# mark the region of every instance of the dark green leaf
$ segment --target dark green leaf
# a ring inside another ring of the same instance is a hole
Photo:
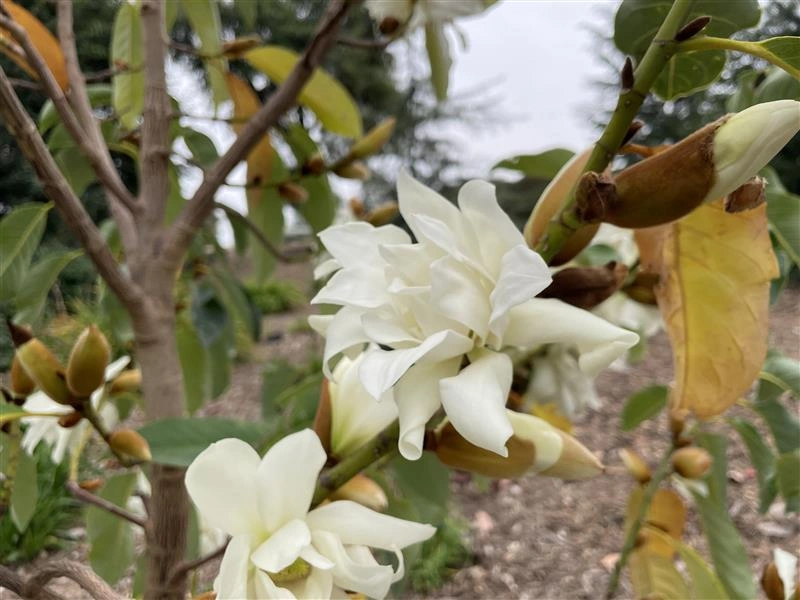
[[[777,473],[776,476],[778,488],[782,496],[786,502],[787,512],[797,512],[800,508],[800,450],[796,450],[792,452],[781,454],[778,458],[776,469]]]
[[[46,223],[47,214],[52,207],[50,203],[27,203],[16,207],[14,211],[0,219],[0,301],[11,299],[16,294],[19,285],[27,274],[31,260],[40,242]]]
[[[92,107],[106,107],[111,105],[112,99],[112,93],[111,86],[104,84],[91,84],[86,86],[88,97]],[[60,122],[60,118],[52,101],[48,99],[43,106],[38,116],[37,122],[39,132],[43,134]]]
[[[772,38],[758,42],[758,45],[766,49],[768,52],[777,57],[795,69],[800,70],[800,37],[794,35],[792,36],[784,36]]]
[[[726,54],[722,51],[700,51],[687,54],[679,54],[673,57],[657,79],[653,87],[653,92],[665,100],[670,100],[688,95],[704,89],[716,81],[725,66]]]
[[[736,90],[730,95],[726,101],[725,105],[727,112],[739,112],[755,104],[755,85],[759,77],[759,72],[752,69],[745,69],[738,74],[736,82],[737,86]]]
[[[777,399],[784,392],[789,392],[794,396],[800,398],[800,362],[774,351],[770,351],[764,364],[760,376],[761,380],[759,384],[758,397],[760,401]]]
[[[553,179],[558,172],[574,155],[572,151],[559,148],[555,148],[538,154],[530,155],[520,155],[500,161],[491,168],[496,169],[508,169],[518,171],[524,174],[526,177],[547,180]]]
[[[772,433],[779,452],[782,453],[792,452],[800,447],[800,421],[794,416],[778,401],[774,399],[755,402],[753,406],[766,421]]]
[[[191,315],[192,323],[204,347],[209,348],[218,340],[228,326],[229,322],[229,317],[223,305],[216,296],[214,288],[207,283],[202,281],[193,285],[191,308]]]
[[[181,6],[193,29],[200,41],[200,50],[204,57],[204,62],[215,105],[219,105],[229,99],[224,73],[228,71],[227,61],[220,57],[222,50],[222,28],[218,2],[214,0],[182,0]]]
[[[143,108],[144,99],[143,40],[139,6],[128,2],[121,2],[119,6],[113,28],[111,42],[111,68],[126,69],[112,78],[112,105],[125,129],[131,130],[136,127]]]
[[[767,214],[771,232],[777,238],[784,250],[796,265],[800,266],[800,196],[776,189],[768,186],[766,193],[767,203]]]
[[[186,319],[179,319],[176,328],[176,338],[179,358],[183,377],[186,407],[187,411],[191,414],[201,407],[209,396],[206,381],[206,367],[207,359],[206,350],[190,321]]]
[[[267,364],[263,372],[262,379],[262,391],[261,396],[262,416],[265,420],[272,417],[280,412],[284,407],[278,404],[278,400],[284,393],[289,388],[297,382],[299,375],[298,371],[285,361],[274,361]]]
[[[775,479],[776,458],[772,450],[764,441],[761,435],[750,422],[734,417],[730,422],[737,431],[747,447],[750,459],[755,469],[759,487],[759,513],[765,513],[774,500],[777,493],[777,487]]]
[[[171,465],[186,467],[204,450],[211,444],[222,439],[229,438],[241,439],[257,449],[261,446],[266,437],[267,427],[262,423],[210,417],[205,418],[188,417],[164,419],[149,423],[138,431],[148,441],[154,462]]]
[[[258,203],[250,203],[248,210],[248,218],[275,247],[280,247],[283,240],[284,232],[283,202],[275,187],[269,187],[264,189]],[[253,265],[253,275],[256,283],[264,283],[272,273],[277,263],[275,256],[256,240],[252,240],[249,246],[249,250]]]
[[[212,140],[205,134],[199,131],[187,127],[181,128],[181,134],[194,159],[201,167],[205,168],[211,166],[219,157],[217,150]]]
[[[87,535],[91,548],[89,556],[91,565],[95,572],[113,586],[124,574],[133,561],[134,553],[130,523],[99,508],[92,506],[87,509],[86,517],[87,523]],[[110,477],[98,494],[102,498],[123,508],[136,486],[136,472],[131,472]]]
[[[258,340],[260,333],[260,319],[256,310],[250,301],[242,285],[228,272],[218,267],[214,267],[208,274],[207,278],[209,282],[215,289],[217,296],[224,304],[228,313],[241,323],[252,340]]]
[[[84,253],[81,249],[63,254],[53,254],[44,258],[33,267],[26,276],[25,281],[20,288],[15,300],[18,311],[14,317],[20,322],[33,323],[39,319],[44,309],[48,294],[65,266]]]
[[[786,72],[778,68],[773,68],[768,71],[767,77],[760,84],[757,89],[754,103],[762,103],[784,99],[800,99],[800,81]]]
[[[430,453],[423,453],[422,457],[415,461],[409,461],[398,458],[392,461],[391,466],[392,477],[403,495],[419,512],[419,521],[436,524],[442,522],[447,515],[450,494],[449,489],[449,471]]]
[[[223,332],[211,345],[207,347],[207,364],[206,376],[210,399],[215,399],[227,389],[230,383],[232,362],[232,356],[231,349],[233,344],[231,327],[227,327]]]
[[[639,391],[630,396],[624,405],[621,416],[622,422],[621,428],[625,431],[629,431],[635,428],[644,421],[658,415],[666,405],[668,392],[667,387],[662,385],[654,385]]]
[[[11,490],[10,505],[11,519],[19,532],[24,532],[35,512],[39,494],[37,480],[37,468],[36,459],[21,449],[18,449],[17,455],[16,470],[13,476],[13,486]]]
[[[73,149],[74,150],[60,150],[54,157],[59,168],[64,175],[76,196],[80,197],[86,189],[95,179],[95,173],[91,165],[82,153]]]

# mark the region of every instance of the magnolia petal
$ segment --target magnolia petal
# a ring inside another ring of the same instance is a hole
[[[370,312],[362,315],[361,320],[362,327],[366,337],[372,342],[378,344],[386,345],[396,348],[403,345],[417,345],[421,341],[411,334],[404,326],[396,312],[389,310],[377,312]]]
[[[535,449],[535,460],[530,469],[535,473],[546,469],[556,463],[562,454],[563,440],[554,427],[542,419],[534,416],[507,410],[507,416],[513,428],[514,436],[533,442]]]
[[[463,185],[459,191],[458,198],[458,203],[462,213],[471,226],[478,240],[483,262],[487,267],[491,275],[496,279],[499,274],[502,257],[515,246],[525,244],[523,236],[506,213],[500,207],[497,202],[495,192],[495,186],[486,181],[478,180],[472,180]]]
[[[393,579],[394,573],[391,567],[377,564],[373,561],[365,564],[353,559],[339,538],[333,533],[315,529],[314,536],[314,544],[321,552],[329,557],[335,565],[331,572],[333,576],[333,583],[337,586],[355,592],[361,593],[373,598],[382,599],[387,595]]]
[[[481,283],[481,279],[470,267],[451,256],[444,256],[434,262],[431,266],[431,285],[430,300],[432,307],[443,315],[464,325],[474,332],[481,339],[485,339],[488,331],[489,317],[491,310],[486,291]]]
[[[86,423],[81,423],[75,427],[69,429],[59,428],[57,436],[51,452],[51,458],[54,463],[62,463],[68,449],[75,447],[80,438],[86,430]],[[79,426],[81,428],[76,431]]]
[[[509,325],[503,337],[503,343],[508,346],[533,348],[550,343],[561,343],[575,347],[579,353],[578,363],[582,371],[590,376],[594,376],[638,342],[639,336],[632,332],[615,326],[585,310],[574,307],[555,299],[546,299],[534,298],[512,309],[509,313]]]
[[[248,582],[250,566],[250,555],[252,539],[249,534],[241,534],[233,537],[227,546],[220,565],[218,574],[214,582],[213,588],[219,600],[234,600],[248,597]]]
[[[367,308],[377,308],[389,303],[390,299],[386,291],[386,281],[382,270],[371,266],[360,265],[337,271],[320,291],[311,299],[311,304],[329,304]]]
[[[389,269],[401,277],[407,286],[412,286],[419,282],[425,282],[429,280],[429,270],[432,262],[443,255],[441,251],[429,244],[402,244],[400,245],[382,245],[379,250],[380,255],[387,264]]]
[[[256,569],[253,584],[256,600],[295,600],[297,597],[293,592],[286,588],[280,587],[273,582],[267,573]],[[237,596],[235,600],[240,600],[251,597],[247,595],[245,596]]]
[[[256,478],[260,460],[258,454],[249,444],[237,439],[229,438],[214,443],[198,455],[186,471],[185,482],[188,492],[198,511],[209,524],[233,536],[247,533],[257,535],[262,529],[257,506]]]
[[[424,229],[420,227],[416,217],[424,216],[429,224],[431,220],[439,222],[445,230],[449,230],[455,238],[467,242],[475,242],[474,235],[466,231],[463,217],[457,208],[442,196],[414,179],[406,170],[402,169],[398,175],[397,186],[400,212],[404,219],[419,242],[429,239]]]
[[[376,228],[365,222],[353,222],[327,228],[319,234],[320,240],[331,255],[345,268],[359,265],[364,263],[379,260],[379,244],[410,244],[411,240],[407,233],[397,226],[387,225]]]
[[[458,357],[450,360],[431,364],[420,364],[412,366],[397,383],[394,390],[394,397],[398,412],[400,429],[398,447],[402,456],[408,460],[418,460],[422,454],[426,424],[441,405],[441,399],[439,393],[439,380],[454,375],[458,370],[462,358]]]
[[[327,456],[316,433],[309,429],[305,429],[280,440],[267,452],[257,469],[256,482],[258,497],[258,509],[267,531],[275,531],[293,519],[303,519],[310,505],[318,475],[325,463]]]
[[[305,522],[299,519],[293,519],[276,531],[251,554],[251,561],[262,570],[273,573],[277,573],[290,565],[300,557],[301,551],[311,543],[311,533]]]
[[[110,381],[116,378],[127,367],[131,360],[129,356],[123,356],[112,362],[106,367],[104,374],[104,378],[106,381]]]
[[[512,382],[512,365],[510,357],[506,354],[480,349],[470,354],[471,364],[452,377],[442,379],[439,384],[443,408],[456,430],[470,443],[503,456],[508,456],[508,451],[505,445],[513,431],[506,415],[505,407]]]
[[[450,330],[445,330],[436,333],[424,340],[419,346],[407,349],[391,350],[386,350],[375,348],[368,350],[359,369],[359,375],[362,383],[367,391],[373,398],[380,399],[386,391],[394,385],[412,365],[419,361],[434,362],[446,360],[454,357],[463,355],[473,347],[473,341],[467,337]]]
[[[314,268],[313,274],[314,280],[320,280],[340,269],[343,266],[335,259],[331,258],[322,262]]]
[[[335,315],[324,320],[321,316],[316,318],[309,316],[309,324],[318,331],[323,328],[326,340],[323,358],[323,372],[329,378],[333,377],[330,370],[330,362],[332,358],[353,348],[363,346],[369,339],[364,331],[361,319],[364,312],[360,309],[349,307],[343,307]]]
[[[309,545],[301,551],[300,558],[301,558],[317,569],[326,570],[333,568],[334,563],[317,551],[314,547]]]
[[[524,245],[518,245],[509,250],[502,258],[499,278],[490,297],[492,308],[490,320],[490,330],[496,335],[501,337],[508,323],[506,316],[511,309],[533,298],[547,287],[552,281],[548,266],[539,254]]]
[[[308,513],[306,521],[311,529],[315,547],[322,553],[334,560],[316,544],[316,533],[321,530],[335,534],[346,545],[358,545],[387,550],[401,549],[428,539],[435,533],[436,528],[426,524],[421,524],[378,513],[352,501],[337,501],[319,507]]]
[[[302,594],[298,597],[310,599],[326,599],[332,597],[333,585],[333,574],[330,570],[312,569],[310,574],[303,582],[303,589]],[[331,561],[327,562],[333,567],[334,563]]]

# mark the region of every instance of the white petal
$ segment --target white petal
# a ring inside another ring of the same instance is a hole
[[[43,391],[37,391],[27,397],[22,407],[26,412],[43,412],[57,414],[67,414],[73,411],[71,407],[57,403],[48,396]],[[22,419],[23,424],[29,422],[33,419],[46,418],[50,417],[27,417]]]
[[[342,307],[327,323],[320,318],[315,319],[309,318],[309,323],[314,327],[321,326],[325,327],[324,335],[326,339],[323,358],[323,371],[327,377],[331,378],[330,365],[330,360],[337,355],[353,348],[363,346],[369,339],[364,331],[361,318],[363,314],[363,310],[351,307]]]
[[[419,361],[436,362],[459,356],[470,350],[474,345],[473,341],[466,337],[450,330],[445,330],[434,334],[422,342],[419,346],[407,349],[395,350],[370,349],[366,353],[363,361],[359,369],[360,378],[366,390],[373,398],[380,399],[386,391],[394,385],[412,365]]]
[[[275,531],[283,525],[294,519],[303,519],[310,505],[318,475],[325,463],[327,456],[316,433],[309,429],[305,429],[296,433],[288,435],[271,447],[262,460],[257,473],[258,507],[263,522],[269,532]]]
[[[428,539],[435,533],[436,528],[426,524],[421,524],[378,513],[352,501],[337,501],[319,507],[308,513],[306,521],[314,537],[319,530],[334,533],[346,545],[361,545],[386,550],[401,549]],[[316,549],[325,554],[315,543]]]
[[[502,337],[508,321],[506,317],[510,309],[531,299],[546,288],[553,281],[548,267],[540,255],[524,245],[519,245],[508,251],[503,257],[499,278],[494,289],[491,294],[492,313],[490,319],[490,329],[495,335]]]
[[[130,362],[130,356],[123,356],[109,364],[106,368],[104,373],[104,377],[106,381],[110,381],[117,377],[128,365]]]
[[[277,573],[289,566],[299,558],[302,550],[311,543],[311,534],[305,522],[299,519],[293,519],[276,531],[251,554],[251,561],[262,570],[272,573]]]
[[[369,266],[358,266],[337,271],[319,292],[311,299],[311,304],[329,304],[367,308],[376,308],[388,304],[390,299],[386,291],[386,280],[382,269]]]
[[[394,310],[380,310],[372,311],[362,315],[361,322],[365,335],[371,342],[390,346],[394,348],[418,344],[420,340],[411,333]]]
[[[326,260],[315,267],[313,273],[314,280],[320,280],[340,269],[343,266],[336,260],[331,258],[331,259]]]
[[[308,546],[300,552],[300,557],[314,567],[317,567],[312,572],[320,570],[327,570],[333,568],[334,564],[333,562],[321,554],[312,546]]]
[[[394,573],[391,567],[377,564],[373,561],[366,564],[353,559],[338,537],[330,532],[315,530],[313,538],[315,546],[324,554],[330,558],[335,565],[332,570],[333,582],[336,586],[352,591],[361,593],[373,598],[381,599],[385,597],[394,578]]]
[[[442,196],[411,177],[407,171],[403,169],[398,175],[397,182],[399,209],[401,214],[419,242],[427,239],[425,232],[418,228],[415,217],[424,216],[437,221],[457,236],[465,234],[464,221],[458,209]]]
[[[467,265],[450,256],[445,256],[434,262],[431,266],[431,289],[430,300],[433,308],[441,313],[471,329],[481,339],[485,339],[488,332],[489,320],[491,309],[487,291],[481,283],[481,277]]]
[[[185,482],[188,492],[198,511],[211,525],[233,536],[248,533],[258,536],[262,531],[257,505],[256,480],[260,459],[255,450],[248,444],[240,440],[231,438],[218,441],[199,454],[188,468],[185,477]]]
[[[53,446],[51,454],[51,458],[54,463],[61,463],[68,449],[74,448],[79,440],[87,425],[85,423],[81,423],[75,427],[69,429],[59,428],[56,440]],[[76,432],[75,429],[82,425],[83,427]]]
[[[337,261],[345,268],[374,261],[379,258],[378,251],[380,244],[409,244],[411,240],[407,233],[400,228],[392,225],[388,225],[376,228],[365,222],[354,222],[328,228],[319,234],[320,239],[326,248]]]
[[[216,579],[213,587],[219,600],[237,600],[248,597],[248,582],[250,567],[250,555],[252,539],[250,535],[240,534],[231,539],[224,553]]]
[[[512,309],[509,314],[509,325],[503,337],[503,344],[510,346],[533,348],[550,343],[560,343],[574,346],[580,354],[578,361],[582,371],[593,376],[606,367],[638,342],[639,335],[615,326],[587,311],[574,307],[555,299],[543,299],[535,298]]]
[[[461,356],[450,360],[431,364],[419,364],[411,367],[397,383],[394,392],[394,397],[399,415],[400,432],[398,446],[401,455],[408,460],[417,460],[421,457],[426,424],[441,405],[439,390],[439,380],[457,373],[461,360]]]
[[[534,416],[507,410],[507,416],[513,428],[514,435],[533,442],[535,449],[535,461],[531,468],[532,472],[539,472],[548,468],[557,462],[561,455],[563,446],[563,440],[554,427],[542,419]]]
[[[792,597],[795,586],[795,575],[797,568],[798,559],[792,554],[779,548],[775,548],[773,552],[773,558],[779,577],[783,583],[786,600]]]
[[[506,414],[505,407],[512,382],[512,364],[509,355],[480,349],[469,355],[473,362],[456,375],[440,381],[440,391],[443,407],[456,430],[470,443],[503,456],[508,456],[508,451],[504,445],[513,432]]]
[[[428,282],[430,278],[429,272],[431,263],[442,255],[441,251],[433,245],[421,243],[415,244],[389,245],[382,245],[379,250],[381,256],[393,273],[402,277],[406,285],[410,286]]]
[[[295,600],[296,595],[286,588],[280,587],[273,582],[267,573],[259,570],[255,570],[254,583],[255,600]],[[250,599],[250,595],[236,598],[239,600]]]
[[[330,570],[312,569],[308,577],[302,582],[303,588],[300,598],[308,599],[326,599],[331,598],[333,585],[333,575]],[[333,563],[328,561],[332,568]]]

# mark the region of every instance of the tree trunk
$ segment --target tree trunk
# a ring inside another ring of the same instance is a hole
[[[185,557],[189,502],[184,483],[185,469],[154,464],[150,471],[151,494],[146,535],[147,572],[145,596],[149,600],[184,600],[186,580],[185,575],[172,580],[171,575],[175,568]],[[175,335],[175,318],[171,285],[166,281],[159,291],[150,290],[151,309],[134,321],[136,353],[142,371],[143,393],[147,421],[184,416],[184,393],[181,367],[178,356]],[[156,289],[160,286],[147,286]]]

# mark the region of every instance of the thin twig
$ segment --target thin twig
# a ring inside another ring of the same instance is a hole
[[[214,208],[214,194],[235,166],[243,160],[268,129],[276,124],[281,116],[296,103],[298,95],[335,41],[340,27],[352,3],[346,0],[332,0],[316,33],[307,46],[289,75],[277,90],[242,129],[232,145],[206,174],[203,182],[178,216],[168,232],[163,258],[171,268],[177,269],[194,234],[209,216]]]
[[[42,84],[38,82],[26,80],[27,79],[11,78],[10,76],[9,80],[15,88],[24,89],[35,91],[43,92],[44,88]]]
[[[177,564],[168,581],[172,582],[184,576],[190,572],[217,558],[221,557],[225,552],[228,546],[230,540],[227,540],[223,545],[211,552],[194,560],[184,562]]]
[[[145,520],[135,515],[111,502],[83,489],[75,481],[68,481],[65,485],[70,494],[82,502],[96,506],[112,514],[130,522],[144,529],[147,526]]]
[[[353,48],[369,50],[385,50],[392,42],[396,41],[397,37],[389,37],[374,39],[364,39],[344,37],[338,37],[336,41],[339,45]]]
[[[0,565],[0,589],[7,590],[22,598],[27,598],[26,581],[20,575],[6,566]],[[64,600],[62,596],[55,594],[43,587],[39,587],[36,591],[36,596],[37,600]]]
[[[88,566],[77,562],[66,560],[58,560],[38,566],[35,571],[28,579],[24,586],[22,597],[27,598],[41,598],[41,590],[54,578],[65,577],[75,582],[82,588],[87,591],[94,600],[119,600],[123,598],[115,593],[113,589]]]

